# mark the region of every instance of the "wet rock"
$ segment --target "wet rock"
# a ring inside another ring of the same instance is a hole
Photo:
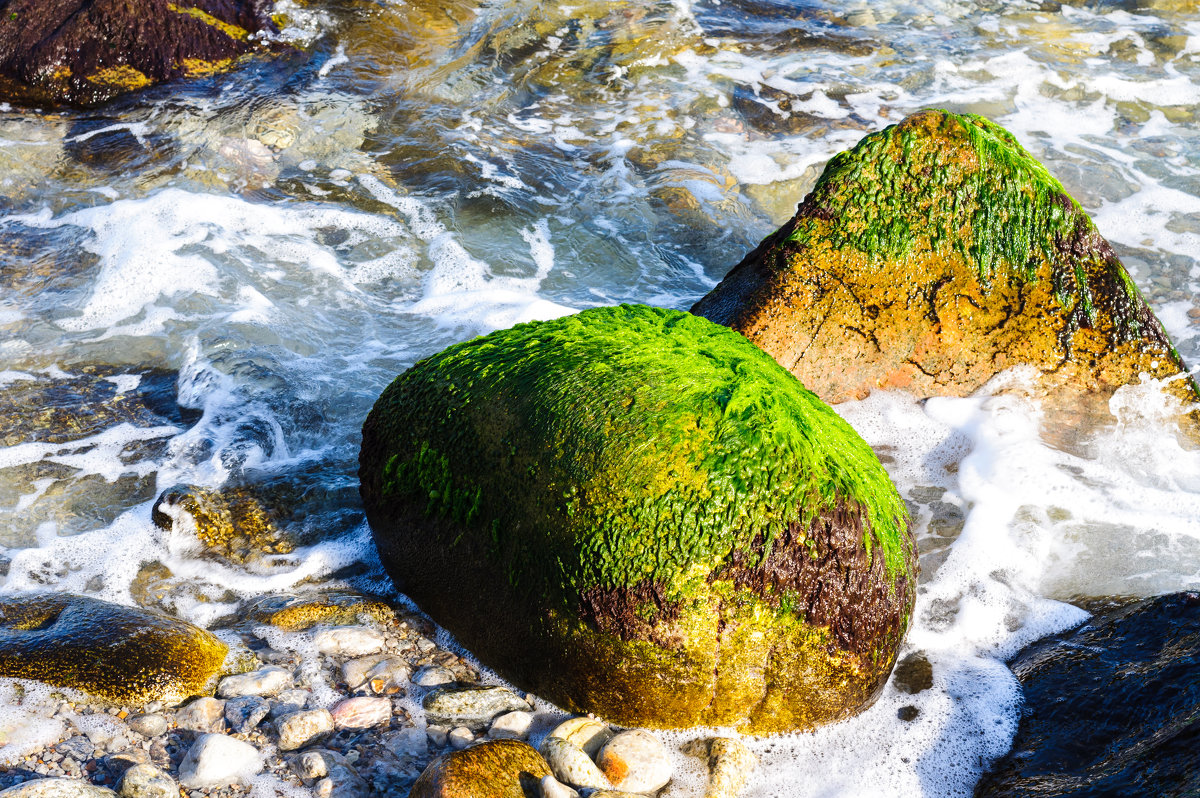
[[[138,714],[130,717],[127,721],[130,729],[146,737],[156,737],[163,734],[167,731],[168,725],[166,718],[158,714]]]
[[[496,716],[512,711],[530,709],[528,702],[503,687],[464,685],[455,685],[436,688],[424,698],[422,704],[425,710],[428,723],[437,725],[466,726],[475,731],[486,730]]]
[[[117,793],[109,789],[92,785],[86,782],[68,778],[40,778],[11,787],[0,792],[4,798],[115,798]]]
[[[314,641],[320,653],[333,655],[354,657],[377,652],[383,648],[385,643],[384,635],[377,630],[369,627],[350,626],[321,629],[314,636]]]
[[[308,783],[327,776],[328,770],[324,757],[318,752],[310,751],[299,755],[292,760],[293,769],[300,778]]]
[[[444,666],[436,665],[427,665],[419,668],[413,675],[411,681],[418,686],[427,687],[435,687],[456,682],[456,678],[453,672]]]
[[[428,739],[427,732],[419,728],[411,727],[386,733],[380,738],[385,749],[398,757],[422,757],[428,752]]]
[[[856,147],[833,158],[792,220],[760,244],[693,308],[693,312],[735,329],[760,346],[827,402],[859,398],[878,388],[906,390],[920,397],[969,395],[1002,371],[1021,365],[1035,370],[1040,389],[1069,405],[1072,397],[1091,392],[1105,395],[1145,374],[1174,380],[1172,390],[1182,401],[1195,401],[1196,392],[1166,334],[1113,251],[1075,200],[1005,130],[981,117],[926,110],[862,140]]]
[[[67,755],[79,760],[85,760],[91,758],[95,749],[95,745],[85,735],[76,735],[59,743],[55,747],[56,752]]]
[[[108,755],[103,758],[104,763],[110,771],[116,774],[122,774],[134,766],[153,764],[149,752],[137,747],[125,749]]]
[[[364,730],[388,725],[391,719],[392,711],[391,701],[384,697],[363,697],[350,698],[340,702],[332,708],[331,713],[336,729]]]
[[[618,733],[602,747],[596,757],[596,764],[616,789],[629,792],[644,793],[656,792],[670,781],[673,770],[667,750],[659,739],[647,731],[639,728]]]
[[[466,748],[475,741],[475,736],[471,729],[465,726],[459,726],[450,730],[447,735],[447,742],[454,750],[461,750]]]
[[[539,749],[557,779],[565,784],[578,788],[606,789],[612,787],[611,782],[584,751],[578,746],[561,738],[550,736],[545,739]]]
[[[200,789],[224,786],[243,781],[251,775],[260,772],[263,767],[262,756],[253,745],[222,734],[205,734],[198,737],[186,754],[179,767],[179,783],[187,789]]]
[[[1099,613],[1077,629],[1035,643],[1019,653],[1009,666],[1020,680],[1024,697],[1019,727],[1010,752],[994,764],[977,786],[975,796],[1144,795],[1189,795],[1200,791],[1200,770],[1196,769],[1197,719],[1200,708],[1200,593],[1188,592],[1147,599]]]
[[[709,766],[709,777],[703,798],[738,798],[758,763],[757,758],[742,741],[731,738],[714,738],[710,740],[697,740],[685,747],[685,753],[706,758]]]
[[[686,313],[623,305],[492,333],[426,359],[392,382],[364,424],[360,477],[366,511],[384,563],[419,605],[486,663],[518,686],[575,712],[594,712],[621,724],[675,727],[709,723],[763,732],[808,728],[855,713],[871,703],[885,682],[911,615],[917,566],[905,506],[872,451],[843,421],[743,337]],[[477,587],[468,593],[447,586],[464,582]]]
[[[342,674],[348,688],[353,691],[364,687],[377,694],[394,694],[403,689],[409,678],[410,670],[406,662],[398,656],[382,654],[384,655],[370,655],[346,661],[342,666]],[[453,681],[452,673],[449,681]]]
[[[259,696],[249,695],[235,698],[228,700],[224,709],[224,718],[233,732],[243,734],[257,727],[269,714],[271,707],[270,702]]]
[[[544,776],[539,784],[542,798],[579,798],[579,792],[560,782],[552,776]]]
[[[240,610],[244,623],[251,626],[267,624],[289,631],[303,631],[320,624],[339,626],[353,626],[373,621],[382,624],[393,623],[397,617],[395,610],[383,601],[356,593],[332,591],[318,594],[277,594],[256,598],[246,603]]]
[[[493,740],[459,751],[451,752],[433,760],[413,785],[410,792],[410,798],[528,798],[537,794],[538,786],[542,778],[550,774],[545,762],[535,749],[525,743],[513,740]]]
[[[230,68],[239,58],[268,51],[252,34],[274,28],[263,4],[248,1],[184,0],[177,4],[162,0],[78,0],[49,4],[35,0],[8,0],[0,18],[0,100],[31,104],[97,105],[125,93],[176,78],[206,75]]]
[[[201,697],[178,709],[175,714],[176,725],[181,729],[200,733],[217,732],[224,731],[225,701],[209,697]]]
[[[332,714],[326,709],[317,709],[297,712],[282,717],[275,722],[279,737],[279,749],[283,751],[295,750],[323,739],[335,729]]]
[[[269,716],[273,721],[282,717],[305,709],[311,694],[310,690],[302,689],[296,689],[282,692],[272,700]]]
[[[489,736],[495,739],[504,738],[523,739],[527,737],[532,727],[534,717],[531,712],[520,710],[516,710],[502,714],[494,719],[488,731]]]
[[[292,672],[280,667],[270,666],[265,668],[226,677],[218,684],[217,695],[223,698],[234,698],[244,696],[272,696],[292,684]]]
[[[265,555],[293,552],[297,541],[290,538],[279,522],[277,515],[251,489],[229,488],[218,491],[190,485],[176,485],[162,492],[152,508],[152,519],[157,527],[194,536],[210,551],[238,563],[251,562]]]
[[[128,703],[144,703],[157,700],[172,704],[205,691],[216,677],[227,652],[227,646],[205,630],[158,613],[67,594],[46,594],[0,600],[0,676],[34,679],[57,686],[75,688],[107,700]]]
[[[173,779],[154,766],[147,764],[137,764],[125,771],[120,784],[119,793],[122,798],[177,798],[179,794],[179,786]]]
[[[594,759],[602,746],[613,737],[614,733],[608,724],[595,718],[586,716],[581,716],[564,720],[549,733],[548,738],[559,738],[567,741],[581,748],[590,758]]]

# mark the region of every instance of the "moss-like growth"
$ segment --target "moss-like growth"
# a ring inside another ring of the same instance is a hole
[[[760,731],[806,728],[853,712],[870,702],[889,671],[911,611],[917,561],[902,502],[872,451],[837,415],[742,336],[687,313],[623,305],[517,327],[455,346],[414,366],[385,390],[365,423],[360,473],[364,501],[385,565],[409,595],[491,666],[521,685],[570,709],[596,712],[618,722],[650,726],[737,725]]]
[[[927,110],[863,139],[857,146],[834,157],[794,218],[750,254],[692,311],[744,333],[828,402],[863,396],[877,387],[906,389],[921,396],[970,394],[1003,369],[1023,365],[1035,367],[1047,387],[1102,393],[1138,380],[1140,374],[1174,378],[1181,399],[1195,400],[1194,388],[1166,335],[1114,253],[1076,201],[1008,132],[982,117]]]
[[[248,602],[239,611],[239,623],[246,626],[271,625],[291,632],[307,630],[319,624],[336,625],[354,625],[372,622],[385,625],[395,624],[398,620],[396,611],[385,602],[363,595],[347,592],[329,592],[309,595],[279,594],[259,597]]]
[[[173,705],[191,696],[209,692],[228,652],[227,646],[204,629],[161,614],[74,595],[52,594],[0,600],[0,676],[39,680],[58,687],[77,689],[104,700],[123,703],[146,703],[159,700]]]
[[[464,750],[451,752],[433,760],[413,785],[410,792],[410,798],[526,798],[540,794],[539,782],[544,776],[551,775],[550,768],[540,754],[529,744],[515,740],[491,740]]]
[[[226,70],[241,59],[270,49],[250,35],[275,27],[260,3],[243,0],[73,0],[51,3],[40,0],[0,0],[0,99],[33,104],[97,105],[123,94],[166,80]]]

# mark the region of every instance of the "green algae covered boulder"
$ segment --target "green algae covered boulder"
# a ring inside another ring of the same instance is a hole
[[[550,768],[538,752],[528,744],[517,740],[504,739],[487,741],[464,750],[450,752],[432,760],[410,789],[410,798],[536,798],[542,793],[539,787],[540,779],[551,774]]]
[[[78,595],[46,594],[0,599],[0,676],[37,680],[58,687],[77,689],[108,702],[145,704],[154,700],[174,704],[192,696],[208,692],[219,674],[229,648],[202,628],[155,612],[118,605]]]
[[[970,394],[1000,372],[1015,366],[1031,367],[1042,390],[1064,396],[1105,395],[1146,375],[1171,381],[1171,390],[1184,402],[1196,401],[1195,387],[1169,339],[1111,248],[1076,201],[1007,131],[982,117],[929,110],[868,136],[850,150],[834,157],[791,221],[763,241],[691,310],[737,330],[764,349],[827,402],[861,397],[877,388],[900,388],[921,397]]]
[[[870,704],[886,679],[911,616],[917,564],[903,503],[874,454],[842,419],[744,337],[690,314],[639,306],[594,309],[558,320],[525,324],[457,345],[416,364],[387,387],[364,423],[359,475],[365,507],[384,564],[405,592],[483,661],[520,686],[575,712],[593,712],[620,724],[659,727],[720,724],[758,733],[802,729],[850,715]]]

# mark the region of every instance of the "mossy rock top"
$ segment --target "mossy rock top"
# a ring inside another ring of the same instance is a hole
[[[93,106],[146,86],[185,76],[201,76],[228,69],[241,58],[270,49],[252,36],[274,28],[261,0],[67,0],[53,3],[42,0],[0,0],[0,100],[29,104]]]
[[[433,759],[410,789],[410,798],[527,798],[541,794],[539,785],[542,778],[551,774],[551,770],[538,751],[524,741],[502,739],[487,741],[464,750],[451,752]]]
[[[864,691],[873,695],[880,669],[885,678],[911,610],[916,561],[903,503],[872,451],[841,418],[742,336],[690,314],[639,306],[594,309],[554,321],[525,324],[461,344],[418,363],[385,390],[365,423],[360,475],[364,502],[385,564],[407,592],[487,663],[527,688],[573,708],[617,715],[557,680],[577,678],[564,663],[552,675],[514,650],[523,635],[563,642],[600,660],[620,658],[623,647],[644,643],[666,669],[665,653],[695,645],[710,661],[720,656],[719,630],[699,627],[724,617],[730,634],[779,626],[805,630],[804,647],[825,646],[860,657]],[[666,726],[710,720],[743,723],[751,709],[713,702],[713,662],[708,662],[707,705],[662,718],[651,701],[620,720]],[[499,612],[519,617],[513,624],[485,622],[445,585],[450,574],[489,585]],[[514,632],[526,621],[541,628]],[[476,564],[484,572],[464,577]]]
[[[792,220],[766,239],[692,310],[743,333],[829,402],[861,397],[876,388],[902,388],[921,396],[970,394],[999,372],[1014,366],[1033,366],[1047,387],[1109,392],[1146,374],[1175,378],[1182,399],[1196,396],[1179,357],[1109,244],[1065,188],[1003,128],[981,117],[929,109],[866,137],[855,147],[834,157]]]
[[[48,594],[0,599],[0,676],[38,680],[59,687],[77,689],[108,702],[144,704],[155,700],[175,705],[188,697],[209,692],[228,654],[228,647],[206,630],[161,614],[77,595]]]

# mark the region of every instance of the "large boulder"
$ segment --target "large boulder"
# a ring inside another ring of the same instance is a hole
[[[410,798],[537,798],[541,794],[539,783],[543,777],[550,775],[550,769],[536,749],[526,743],[515,740],[491,740],[461,751],[455,751],[433,759],[410,789]]]
[[[137,89],[179,77],[206,75],[229,68],[240,59],[267,48],[254,34],[274,28],[263,0],[15,0],[0,0],[0,100],[37,104],[95,105]]]
[[[791,221],[767,238],[694,306],[693,312],[737,330],[764,349],[827,402],[860,398],[877,388],[900,388],[922,397],[970,394],[998,373],[1015,365],[1033,368],[1043,389],[1104,395],[1145,375],[1175,379],[1171,388],[1183,401],[1196,401],[1195,387],[1170,341],[1111,248],[1076,201],[1008,132],[982,117],[929,110],[870,135],[853,148],[834,157]]]
[[[835,413],[742,336],[690,314],[639,306],[594,309],[553,321],[525,324],[452,347],[415,365],[387,387],[364,423],[360,473],[362,497],[384,563],[405,592],[489,665],[518,685],[573,711],[594,712],[621,724],[660,727],[719,724],[762,733],[807,728],[852,714],[870,703],[886,680],[912,612],[917,562],[903,503],[872,451]]]
[[[82,596],[63,594],[46,594],[0,599],[0,676],[38,680],[57,687],[74,688],[106,701],[143,704],[154,700],[174,704],[210,690],[223,664],[229,648],[209,632],[180,620],[154,612],[122,606]]]

